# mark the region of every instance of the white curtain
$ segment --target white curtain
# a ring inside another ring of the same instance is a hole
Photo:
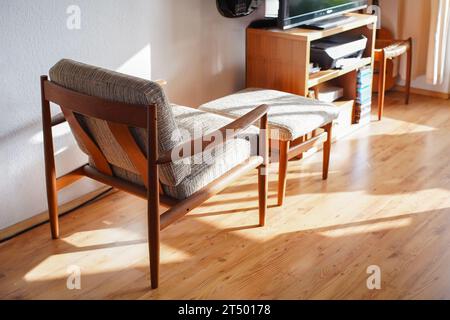
[[[446,64],[450,63],[450,48],[448,48],[448,35],[450,27],[450,0],[385,0],[381,6],[382,10],[384,2],[386,8],[391,8],[397,6],[397,36],[402,39],[413,38],[413,70],[412,75],[414,79],[420,76],[426,76],[426,81],[431,84],[436,85],[441,85],[450,75],[445,74]],[[401,73],[403,80],[406,73],[404,59],[401,68]]]
[[[427,82],[435,85],[443,83],[446,76],[450,76],[445,74],[446,63],[450,63],[448,43],[448,35],[450,27],[450,0],[431,0],[431,20],[428,51],[427,68]]]

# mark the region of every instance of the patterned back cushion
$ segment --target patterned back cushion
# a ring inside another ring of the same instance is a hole
[[[181,136],[177,134],[178,130],[171,108],[161,87],[157,83],[70,60],[64,58],[51,68],[49,74],[52,81],[66,88],[85,94],[113,101],[132,104],[155,105],[157,109],[157,117],[159,148],[160,153],[171,149],[182,141]],[[126,154],[116,141],[108,127],[107,122],[103,120],[77,115],[78,120],[96,143],[112,167],[114,173],[120,172],[119,176],[123,177],[123,170],[133,173],[138,172]],[[160,180],[165,184],[172,186],[178,185],[189,173],[189,166],[180,162],[160,166]],[[138,144],[146,154],[147,143],[146,138],[146,130],[135,128],[131,129]],[[75,137],[81,149],[86,153],[87,152],[81,141]]]

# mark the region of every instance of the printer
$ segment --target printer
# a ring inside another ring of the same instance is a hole
[[[349,62],[354,63],[356,60],[361,59],[366,48],[368,39],[363,35],[337,35],[311,42],[311,54],[310,58],[311,62],[319,66],[322,70],[327,69],[337,69],[345,67]]]

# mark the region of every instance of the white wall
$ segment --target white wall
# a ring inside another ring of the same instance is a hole
[[[434,85],[427,82],[426,75],[422,75],[417,77],[416,79],[412,80],[412,87],[427,90],[444,93],[450,93],[450,32],[447,41],[447,52],[445,66],[445,73],[444,78],[442,83]],[[402,78],[398,81],[402,85],[406,84]]]
[[[47,73],[49,68],[61,58],[69,58],[147,78],[168,80],[167,93],[172,102],[193,106],[244,87],[245,51],[245,28],[251,20],[263,15],[263,9],[252,16],[240,19],[227,19],[220,16],[212,0],[0,0],[0,159],[2,175],[0,182],[0,230],[46,210],[39,88],[39,76]],[[87,161],[77,148],[67,126],[61,126],[55,132],[55,145],[58,173],[66,173]],[[100,186],[86,179],[61,193],[60,203],[66,202]],[[77,4],[81,9],[81,30],[69,30],[66,26],[68,5]]]

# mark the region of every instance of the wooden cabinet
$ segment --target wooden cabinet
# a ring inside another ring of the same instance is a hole
[[[263,29],[247,28],[246,86],[279,90],[303,96],[308,96],[310,90],[316,89],[328,82],[344,88],[344,97],[336,103],[337,107],[343,107],[350,118],[340,122],[352,123],[354,101],[356,97],[356,72],[362,67],[369,66],[373,67],[377,16],[354,13],[350,13],[353,19],[339,27],[321,31],[296,28],[288,30],[284,30],[273,28]],[[368,43],[362,59],[356,64],[346,68],[337,70],[333,69],[320,71],[309,75],[310,55],[311,42],[338,34],[363,35],[368,38]],[[346,128],[338,129],[338,136],[353,128],[346,124]]]

